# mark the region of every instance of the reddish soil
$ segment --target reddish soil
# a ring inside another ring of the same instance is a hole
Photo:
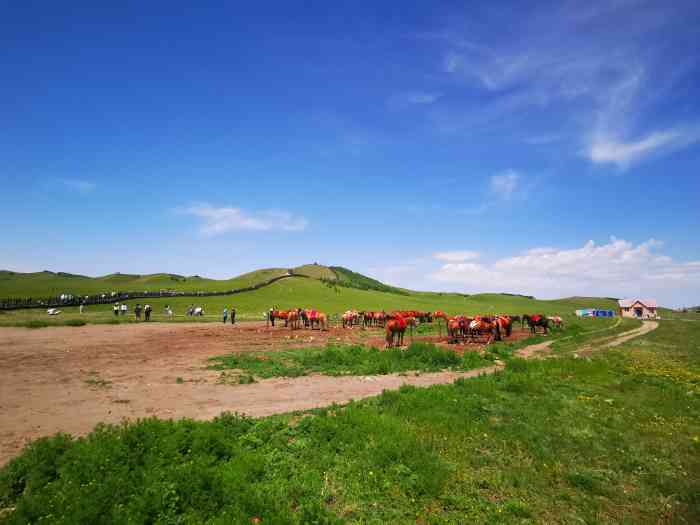
[[[144,417],[211,419],[225,410],[258,416],[315,408],[380,394],[385,389],[395,389],[404,384],[420,386],[453,382],[456,378],[496,372],[500,365],[462,373],[445,372],[430,374],[331,377],[317,375],[292,379],[278,378],[247,385],[218,384],[219,372],[206,369],[207,358],[233,351],[276,351],[304,346],[323,345],[327,342],[362,342],[382,347],[384,341],[381,329],[371,330],[333,328],[327,332],[304,330],[292,332],[284,328],[266,328],[264,323],[246,323],[242,325],[166,323],[128,325],[92,325],[81,327],[55,327],[32,330],[23,328],[0,328],[0,355],[3,365],[0,371],[0,466],[17,455],[28,441],[59,432],[84,435],[100,422],[114,423]],[[418,340],[431,341],[459,352],[482,350],[480,344],[447,345],[444,337],[414,337]],[[622,334],[605,344],[611,346],[655,329],[657,323],[645,323],[644,327]],[[549,342],[522,349],[520,355],[532,358],[545,349]],[[509,341],[527,337],[527,331],[515,331]]]
[[[125,325],[90,325],[82,327],[55,327],[31,330],[24,328],[0,328],[0,355],[3,365],[0,371],[0,466],[19,453],[28,441],[60,431],[82,436],[100,422],[117,423],[123,420],[147,417],[209,419],[226,410],[257,416],[307,409],[379,394],[382,390],[396,388],[404,384],[424,385],[451,382],[458,377],[473,375],[448,373],[369,377],[336,377],[312,376],[294,379],[281,378],[261,381],[251,385],[226,385],[217,383],[221,373],[206,369],[207,358],[234,351],[276,351],[304,346],[323,345],[327,342],[363,342],[382,347],[384,342],[382,329],[371,330],[332,328],[327,332],[266,327],[264,323],[246,323],[235,326],[211,323],[144,323]],[[480,345],[449,345],[458,351],[480,349]]]

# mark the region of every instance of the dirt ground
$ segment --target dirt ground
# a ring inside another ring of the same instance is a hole
[[[206,369],[207,358],[229,352],[272,351],[321,345],[331,342],[361,342],[382,347],[382,329],[371,330],[332,328],[327,332],[304,330],[292,332],[284,328],[267,328],[264,323],[254,322],[234,326],[212,323],[162,323],[119,325],[90,325],[82,327],[55,327],[31,330],[24,328],[0,328],[0,466],[17,455],[30,440],[60,432],[81,435],[88,434],[98,422],[115,423],[144,417],[210,419],[226,411],[258,416],[315,408],[380,394],[384,389],[396,389],[405,384],[420,386],[452,382],[457,379],[496,372],[501,365],[461,373],[451,372],[400,375],[331,377],[318,375],[295,378],[275,378],[248,385],[218,384],[219,372]],[[653,330],[658,323],[645,323],[643,327],[610,338],[603,346],[613,346]],[[432,336],[414,338],[446,346],[460,352],[482,350],[479,344],[447,345],[444,338]],[[548,349],[550,341],[521,349],[521,357],[535,357]],[[510,341],[526,337],[528,332],[515,331]]]
[[[55,327],[31,330],[24,328],[0,328],[0,466],[17,455],[28,441],[60,431],[82,436],[100,422],[117,423],[124,420],[145,417],[210,419],[225,411],[261,416],[328,405],[380,394],[382,390],[399,388],[402,384],[423,385],[452,382],[457,378],[494,370],[488,369],[467,373],[443,373],[399,376],[347,377],[311,376],[293,379],[275,378],[248,385],[218,385],[219,372],[205,369],[208,357],[235,351],[275,351],[304,346],[323,345],[327,342],[363,342],[382,347],[382,329],[371,330],[332,328],[327,332],[304,330],[293,332],[283,328],[266,328],[265,324],[254,322],[234,326],[212,323],[162,323],[118,325],[89,325],[82,327]],[[449,345],[458,351],[479,350],[481,345]],[[415,339],[438,341],[436,336]]]

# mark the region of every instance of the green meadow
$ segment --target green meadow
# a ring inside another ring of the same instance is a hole
[[[145,420],[120,426],[101,426],[83,439],[64,435],[38,440],[0,472],[0,522],[9,524],[34,522],[73,523],[435,523],[667,523],[694,524],[700,521],[700,322],[662,321],[657,331],[586,358],[567,357],[526,361],[510,356],[503,372],[428,388],[407,387],[348,405],[255,420],[226,413],[211,422]]]

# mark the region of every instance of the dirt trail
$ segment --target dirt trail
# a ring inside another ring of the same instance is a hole
[[[618,346],[630,340],[655,330],[658,326],[658,322],[654,321],[643,321],[642,327],[620,334],[611,340],[604,343],[593,346],[587,345],[578,350],[577,353],[589,353],[593,351]]]
[[[217,383],[221,373],[205,368],[209,356],[235,351],[271,351],[336,342],[368,342],[381,333],[336,329],[325,332],[303,330],[293,333],[285,329],[269,329],[259,322],[234,327],[219,324],[155,323],[147,325],[95,325],[39,329],[5,328],[0,331],[0,466],[17,455],[26,443],[36,438],[61,432],[83,435],[91,431],[98,422],[114,423],[145,417],[210,419],[225,411],[261,416],[319,407],[377,395],[386,389],[396,389],[405,384],[419,386],[450,383],[459,378],[490,374],[502,368],[501,364],[467,372],[445,372],[415,375],[355,376],[333,377],[317,375],[291,379],[275,378],[248,385],[226,385]],[[550,345],[550,341],[522,349],[520,355],[530,357]],[[653,327],[644,327],[618,336],[625,341],[654,329],[656,322]]]

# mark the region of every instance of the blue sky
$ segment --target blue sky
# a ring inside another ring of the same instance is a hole
[[[0,103],[1,267],[21,271],[53,270],[88,274],[169,272],[225,278],[260,267],[289,266],[313,261],[342,265],[414,289],[521,292],[549,298],[568,295],[651,296],[668,305],[700,304],[700,120],[699,7],[697,2],[623,2],[483,2],[396,2],[343,4],[333,2],[211,3],[206,7],[169,2],[97,4],[10,2],[0,7]]]

